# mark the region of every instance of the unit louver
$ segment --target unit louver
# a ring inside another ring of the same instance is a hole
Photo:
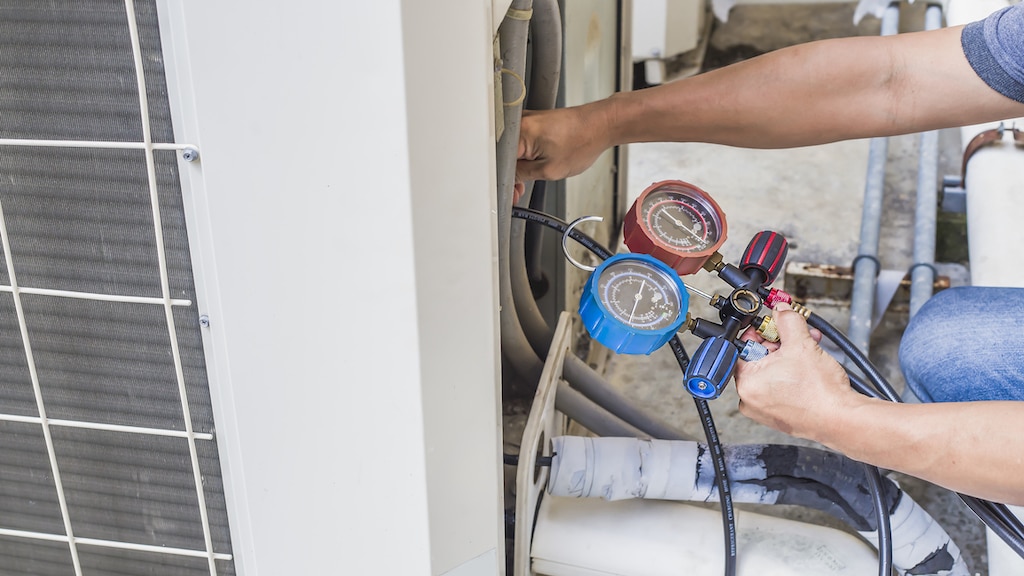
[[[235,574],[231,549],[178,172],[179,145],[174,144],[155,6],[153,0],[5,0],[0,6],[0,236],[5,250],[0,265],[0,574],[55,576],[78,575],[186,576]]]

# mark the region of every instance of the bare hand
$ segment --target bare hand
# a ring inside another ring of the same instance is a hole
[[[780,337],[780,345],[766,357],[759,361],[750,363],[741,362],[736,373],[736,389],[740,398],[739,409],[742,414],[765,425],[792,435],[825,443],[832,437],[836,412],[852,409],[864,399],[850,388],[849,381],[842,367],[816,344],[821,334],[812,334],[802,316],[785,304],[778,304],[773,315]]]
[[[558,180],[579,174],[591,166],[600,154],[610,146],[608,139],[608,128],[600,103],[576,107],[541,111],[524,111],[520,131],[516,177],[517,191],[523,181],[546,180]]]

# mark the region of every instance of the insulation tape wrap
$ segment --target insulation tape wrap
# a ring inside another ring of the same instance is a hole
[[[970,576],[970,572],[958,547],[940,525],[922,508],[912,499],[904,494],[897,506],[890,514],[893,539],[893,564],[914,574],[942,574],[946,576]],[[877,532],[859,532],[863,537],[877,547]]]
[[[554,453],[546,491],[553,496],[613,500],[641,499],[708,502],[715,499],[714,473],[709,453],[702,445],[692,441],[647,440],[632,438],[562,436],[551,439]],[[840,455],[810,448],[777,445],[756,444],[727,447],[726,460],[735,501],[745,503],[802,505],[824,511],[845,522],[877,548],[877,532],[855,528],[866,523],[864,515],[870,511],[864,493],[863,476],[851,473],[861,465]],[[893,564],[900,572],[922,575],[971,576],[960,551],[941,526],[906,493],[899,492],[890,516],[892,530]]]
[[[553,451],[557,456],[553,459],[547,490],[551,495],[581,498],[596,497],[612,500],[644,498],[687,501],[693,499],[699,450],[697,442],[683,441],[647,440],[632,438],[596,438],[565,436],[552,439]]]

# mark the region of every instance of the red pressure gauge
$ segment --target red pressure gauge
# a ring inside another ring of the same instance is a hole
[[[707,259],[721,247],[726,238],[727,226],[724,214],[715,201],[704,191],[683,181],[669,180],[654,183],[642,192],[627,213],[624,225],[624,242],[632,252],[649,254],[671,266],[680,276],[691,274],[699,270]]]

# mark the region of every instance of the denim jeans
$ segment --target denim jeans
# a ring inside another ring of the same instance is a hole
[[[948,289],[938,293],[925,304],[910,322],[903,336],[899,353],[901,367],[910,389],[924,402],[943,402],[993,400],[1024,400],[1024,288],[999,288],[966,286]]]

